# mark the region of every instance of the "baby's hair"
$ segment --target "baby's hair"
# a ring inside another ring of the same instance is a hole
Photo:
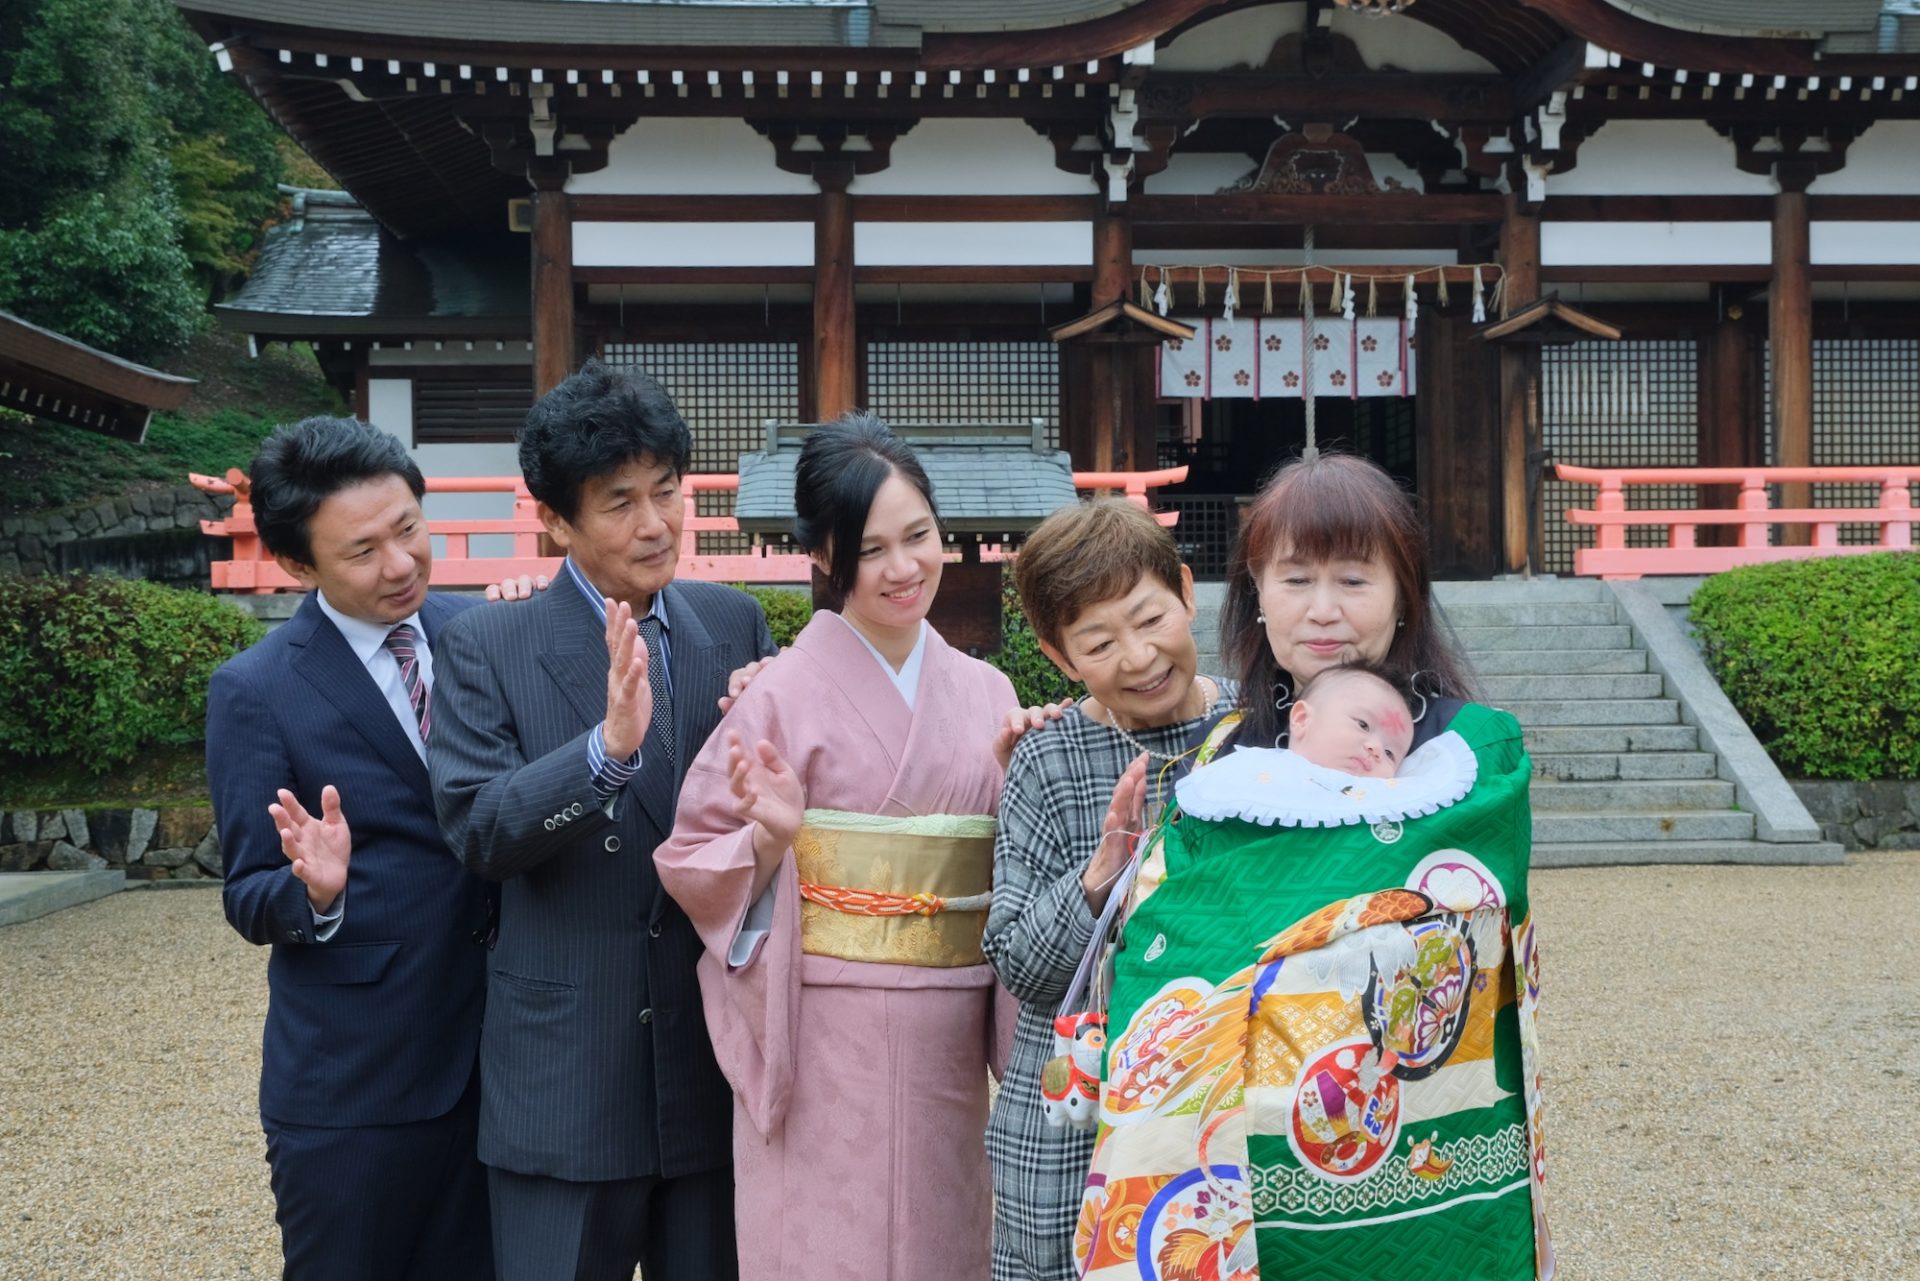
[[[1308,679],[1296,695],[1295,702],[1309,702],[1315,691],[1350,676],[1367,677],[1387,686],[1411,712],[1416,700],[1409,681],[1397,672],[1379,664],[1363,661],[1339,664],[1325,669]]]

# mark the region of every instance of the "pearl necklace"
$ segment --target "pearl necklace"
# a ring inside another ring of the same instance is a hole
[[[1179,759],[1186,753],[1165,754],[1153,751],[1140,743],[1126,730],[1118,725],[1111,706],[1105,706],[1109,726],[1137,753],[1143,754],[1156,761],[1170,763]],[[1205,719],[1211,714],[1217,701],[1219,688],[1216,683],[1212,693],[1206,696],[1202,710],[1196,719]],[[1195,683],[1199,684],[1203,678],[1196,676]]]

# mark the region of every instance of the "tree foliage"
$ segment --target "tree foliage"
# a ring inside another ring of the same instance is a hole
[[[283,163],[277,128],[239,86],[221,72],[168,0],[15,0],[0,8],[0,155],[6,156],[8,181],[0,186],[0,307],[133,360],[155,361],[177,347],[202,321],[204,299],[246,265],[262,222],[274,210]]]

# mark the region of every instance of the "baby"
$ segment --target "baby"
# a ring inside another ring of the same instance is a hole
[[[1289,714],[1288,749],[1313,764],[1355,776],[1386,779],[1397,776],[1415,737],[1410,703],[1400,686],[1379,669],[1368,666],[1348,665],[1328,668],[1304,683]]]

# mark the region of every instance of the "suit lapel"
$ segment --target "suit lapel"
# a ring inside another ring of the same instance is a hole
[[[303,624],[304,639],[295,638],[296,651],[291,664],[323,701],[336,707],[352,726],[399,776],[424,792],[428,786],[427,769],[378,686],[335,625],[320,610],[316,599],[309,593],[295,619]]]
[[[698,754],[717,719],[717,690],[723,690],[724,677],[730,672],[731,647],[716,643],[685,592],[672,583],[666,590],[666,605],[671,629],[669,642],[674,714],[673,719],[676,748],[675,789],[683,782],[692,759]]]

